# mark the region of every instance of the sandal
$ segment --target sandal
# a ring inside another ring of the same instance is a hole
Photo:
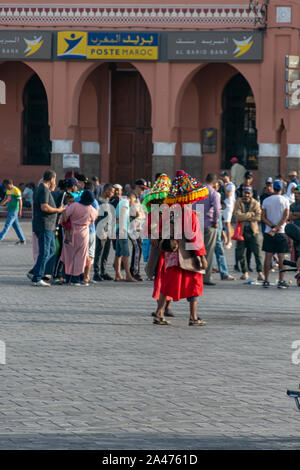
[[[197,317],[197,319],[190,319],[189,322],[189,326],[205,326],[206,324],[205,320],[204,322],[200,317]]]
[[[171,325],[171,323],[167,321],[164,317],[154,317],[153,324],[160,325]]]
[[[175,317],[174,313],[170,310],[164,310],[164,315],[168,317]]]

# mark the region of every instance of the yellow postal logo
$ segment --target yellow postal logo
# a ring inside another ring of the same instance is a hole
[[[85,58],[87,50],[87,32],[66,31],[58,32],[57,41],[57,56],[67,58]]]

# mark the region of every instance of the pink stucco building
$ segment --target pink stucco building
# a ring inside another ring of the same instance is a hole
[[[13,177],[16,182],[38,181],[45,168],[51,166],[57,170],[59,176],[63,176],[63,154],[80,154],[80,170],[89,176],[98,175],[101,181],[131,182],[139,176],[150,180],[156,172],[167,171],[171,177],[175,169],[182,168],[203,179],[207,172],[218,172],[223,168],[228,168],[230,157],[238,156],[255,174],[257,184],[262,185],[264,178],[300,168],[300,107],[286,108],[286,56],[300,56],[300,2],[296,0],[251,1],[241,0],[216,0],[212,2],[197,1],[164,3],[143,0],[136,4],[121,0],[104,4],[90,1],[77,4],[67,0],[60,4],[31,1],[30,5],[20,1],[0,5],[0,79],[5,85],[5,103],[0,104],[0,178]],[[298,78],[299,70],[297,62],[290,71],[290,80]]]

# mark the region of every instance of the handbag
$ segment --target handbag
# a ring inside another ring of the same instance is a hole
[[[244,241],[242,225],[242,222],[240,221],[238,222],[237,223],[234,232],[231,238],[233,240],[240,241]]]
[[[185,245],[187,242],[184,238],[178,241],[179,249],[178,247],[179,260],[179,264],[180,268],[189,271],[205,274],[205,269],[202,268],[202,261],[200,256],[196,256],[194,252],[191,250],[186,250]]]

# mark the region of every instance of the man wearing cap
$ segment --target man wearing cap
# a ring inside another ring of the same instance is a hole
[[[236,187],[240,186],[243,182],[244,175],[246,170],[244,166],[240,163],[238,158],[237,157],[233,157],[232,159],[231,157],[230,163],[232,164],[231,171],[231,180]]]
[[[72,177],[66,180],[66,191],[71,194],[74,198],[75,202],[79,202],[82,192],[83,192],[82,189],[79,189],[79,184],[78,180],[74,177]]]
[[[224,221],[225,226],[227,231],[227,243],[225,243],[225,248],[230,249],[232,246],[231,238],[232,234],[232,230],[231,221],[235,205],[236,194],[236,188],[235,184],[231,182],[228,172],[224,171],[220,174],[224,184],[225,194],[225,198],[224,202],[226,206],[222,213]]]
[[[243,188],[247,186],[251,186],[253,191],[252,196],[254,199],[258,201],[259,199],[259,197],[256,189],[253,188],[253,174],[252,172],[247,170],[244,175],[243,179],[243,183],[237,187],[236,194],[237,197],[242,198],[243,196]]]
[[[284,256],[288,251],[288,240],[285,234],[285,229],[286,223],[289,217],[289,202],[286,197],[282,196],[283,184],[280,180],[275,180],[273,184],[274,191],[274,195],[270,196],[263,201],[262,208],[262,222],[264,222],[265,226],[264,238],[262,250],[265,251],[265,257],[264,268],[265,280],[263,286],[268,287],[270,286],[269,279],[269,275],[273,254],[277,253],[279,261],[279,279],[277,287],[280,288],[287,288],[288,284],[284,280],[284,273],[282,273]]]
[[[294,190],[299,184],[299,183],[297,171],[293,171],[295,170],[288,172],[288,182],[286,194],[285,196],[287,197],[291,205],[292,204],[296,201],[295,200]]]
[[[295,199],[295,203],[291,205],[290,210],[290,223],[286,224],[285,230],[286,234],[292,239],[294,243],[294,247],[295,259],[297,263],[297,267],[300,272],[300,184],[294,188]]]
[[[242,222],[242,230],[244,241],[237,241],[237,257],[241,264],[242,274],[241,279],[246,280],[249,278],[248,274],[249,266],[247,261],[246,252],[248,250],[255,255],[257,274],[257,280],[264,280],[262,272],[262,266],[261,253],[259,241],[259,228],[258,223],[261,219],[261,210],[260,203],[253,198],[253,188],[250,186],[244,186],[243,191],[243,196],[237,200],[235,216],[238,222]]]
[[[248,186],[252,186],[252,198],[258,201],[259,199],[258,193],[256,189],[253,188],[253,174],[251,171],[247,170],[244,175],[243,183],[237,188],[236,193],[236,197],[238,198],[242,198],[243,196],[243,189]],[[248,246],[247,253],[247,262],[249,270],[252,271],[250,267],[251,259],[251,253],[252,253],[249,247]],[[235,270],[239,271],[238,261],[237,250],[237,246],[236,244],[235,257]]]
[[[273,178],[272,177],[268,177],[265,182],[265,186],[263,189],[263,191],[260,197],[260,204],[262,205],[264,200],[270,196],[274,194],[273,182]],[[261,229],[263,235],[265,231],[265,226],[264,222],[261,221]]]

